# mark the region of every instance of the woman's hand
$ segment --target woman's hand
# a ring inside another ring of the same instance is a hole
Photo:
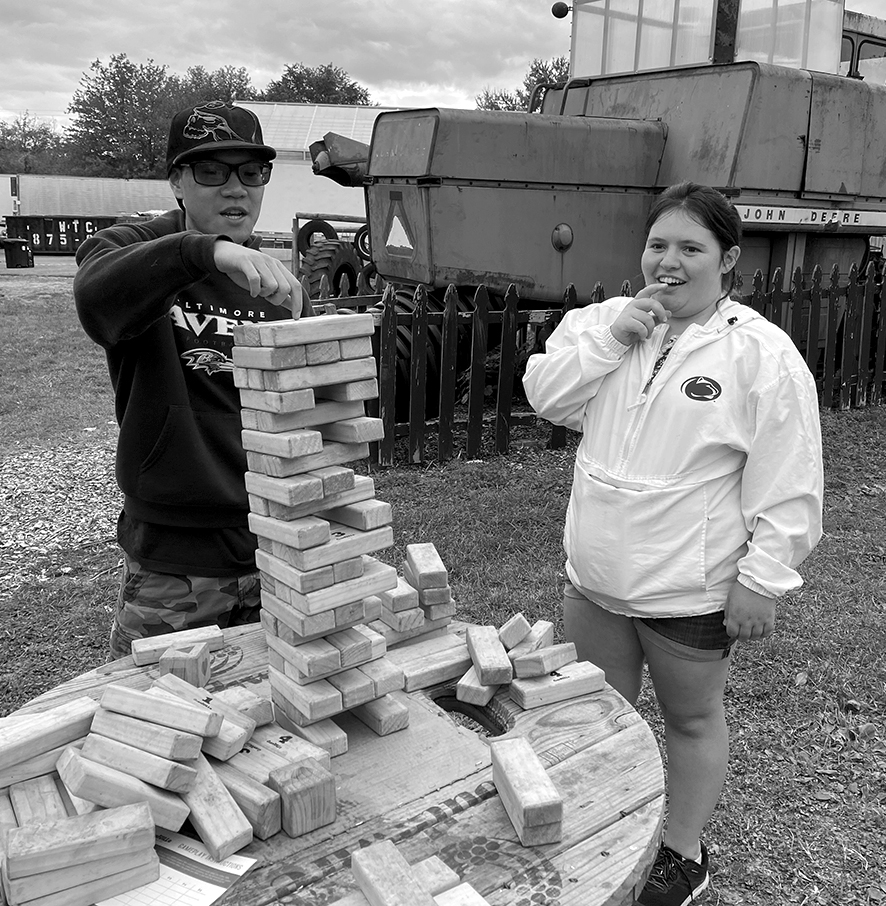
[[[767,638],[772,634],[775,624],[776,599],[765,596],[751,590],[736,580],[725,605],[725,627],[728,635],[741,641],[758,640]]]
[[[667,288],[663,283],[649,284],[635,296],[622,311],[610,327],[613,337],[623,345],[629,346],[648,338],[656,326],[668,320],[670,313],[653,295]]]

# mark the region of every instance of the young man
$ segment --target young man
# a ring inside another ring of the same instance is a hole
[[[259,584],[254,559],[256,540],[247,526],[248,505],[244,484],[246,460],[241,444],[239,394],[233,383],[232,336],[234,324],[291,318],[311,309],[295,276],[278,260],[259,251],[260,239],[252,234],[276,152],[264,143],[258,118],[245,109],[215,100],[181,112],[172,119],[167,152],[167,178],[180,207],[147,222],[121,224],[98,232],[78,249],[74,294],[79,318],[88,335],[105,349],[120,428],[115,474],[125,500],[116,531],[125,560],[110,644],[112,658],[125,656],[134,639],[204,625],[228,626],[258,620]]]

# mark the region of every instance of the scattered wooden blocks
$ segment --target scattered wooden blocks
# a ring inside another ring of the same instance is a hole
[[[463,883],[434,897],[437,906],[489,906],[489,902],[469,883]]]
[[[220,649],[224,644],[224,633],[218,626],[210,626],[184,630],[133,640],[131,648],[131,652],[134,662],[138,666],[143,666],[158,663],[162,655],[170,648],[181,648],[200,643],[207,643],[210,652]]]
[[[281,796],[283,831],[291,837],[296,837],[336,821],[336,803],[335,782],[332,774],[314,759],[308,758],[271,772],[269,779],[269,787]]]
[[[44,821],[51,821],[67,817],[65,804],[52,775],[47,774],[18,783],[9,788],[9,799],[18,825],[23,826]]]
[[[300,726],[291,721],[281,709],[276,709],[276,720],[280,725],[314,745],[325,750],[331,759],[348,752],[348,740],[346,732],[331,719],[325,719],[309,725]]]
[[[518,643],[508,650],[508,655],[512,662],[517,657],[531,652],[543,647],[548,647],[554,644],[554,625],[549,621],[539,620],[534,623],[525,637]]]
[[[493,697],[500,687],[498,684],[483,684],[479,679],[476,668],[473,664],[466,673],[459,680],[456,685],[456,699],[460,701],[484,707]]]
[[[210,763],[223,784],[252,827],[254,836],[262,840],[268,839],[281,830],[282,826],[281,819],[282,814],[280,796],[263,783],[237,769],[229,762],[212,761]]]
[[[185,764],[158,756],[122,742],[92,733],[86,737],[81,753],[82,757],[90,761],[116,769],[162,789],[180,793],[188,791],[193,787],[197,775],[195,769]]]
[[[116,683],[106,686],[101,698],[101,707],[111,711],[198,735],[206,738],[217,736],[222,726],[222,715],[205,707],[178,699],[161,697],[145,691],[135,690]]]
[[[91,733],[129,744],[147,752],[175,761],[186,761],[197,757],[203,743],[203,737],[183,731],[163,726],[100,708],[96,713],[91,726]]]
[[[216,702],[221,702],[241,712],[255,722],[257,728],[273,722],[273,707],[270,699],[259,696],[243,686],[232,686],[225,689],[215,691],[213,695]]]
[[[448,585],[448,573],[433,543],[415,543],[406,545],[406,566],[410,575],[408,581],[420,590],[435,587],[443,587]]]
[[[492,739],[490,743],[494,783],[507,813],[523,846],[531,846],[560,841],[562,835],[563,801],[540,760],[524,736],[501,739]]]
[[[510,650],[520,642],[524,640],[531,630],[531,626],[522,613],[516,613],[499,628],[499,638],[506,650]]]
[[[408,728],[409,714],[408,707],[391,693],[368,702],[352,709],[351,713],[380,737]]]
[[[519,678],[528,678],[546,675],[576,661],[577,655],[575,644],[570,642],[560,644],[538,649],[532,652],[515,657],[513,661],[514,674]]]

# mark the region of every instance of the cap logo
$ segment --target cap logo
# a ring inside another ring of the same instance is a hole
[[[224,104],[214,102],[206,105],[195,107],[183,129],[183,137],[190,140],[209,139],[216,141],[223,141],[238,140],[247,143],[254,143],[255,137],[243,137],[233,130],[227,120],[213,111],[213,108],[224,108]]]

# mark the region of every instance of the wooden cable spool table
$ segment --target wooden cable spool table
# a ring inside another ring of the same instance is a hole
[[[281,832],[264,841],[256,840],[239,853],[259,860],[257,866],[217,901],[222,906],[262,906],[273,903],[326,906],[358,890],[350,869],[350,852],[378,841],[391,840],[412,864],[435,854],[495,906],[614,906],[631,903],[656,854],[664,815],[664,778],[659,750],[648,725],[613,688],[523,712],[502,690],[485,708],[463,710],[494,733],[527,736],[564,800],[563,842],[534,847],[522,847],[493,785],[489,747],[482,736],[453,718],[449,712],[461,708],[451,683],[411,693],[394,693],[410,707],[409,728],[381,738],[346,712],[335,719],[348,733],[349,750],[331,761],[338,797],[335,823],[293,839]],[[260,625],[225,630],[226,646],[213,654],[209,692],[240,685],[268,698],[267,647]],[[131,656],[100,667],[63,684],[28,703],[17,714],[42,710],[86,694],[97,699],[109,682],[146,690],[158,675],[158,666],[136,667]]]

